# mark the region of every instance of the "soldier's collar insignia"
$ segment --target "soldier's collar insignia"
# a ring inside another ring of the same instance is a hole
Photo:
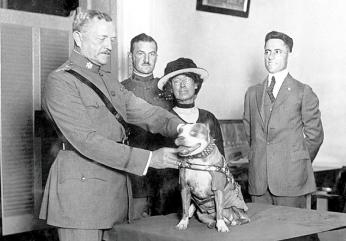
[[[87,62],[86,65],[87,70],[88,69],[92,69],[93,65],[91,62]]]

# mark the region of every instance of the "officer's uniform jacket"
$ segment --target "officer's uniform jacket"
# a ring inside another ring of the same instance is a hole
[[[120,83],[123,84],[127,90],[132,91],[136,96],[141,98],[145,100],[149,103],[155,105],[160,106],[165,109],[170,110],[172,107],[172,101],[168,101],[164,99],[161,95],[161,91],[157,86],[159,79],[160,78],[156,78],[152,75],[146,77],[142,77],[133,73],[131,77]]]
[[[147,77],[143,77],[133,74],[131,77],[125,80],[121,83],[126,89],[133,92],[136,96],[141,98],[151,104],[157,106],[159,106],[167,110],[171,110],[172,106],[172,102],[166,100],[160,96],[160,91],[157,86],[159,78],[155,78],[151,75]],[[167,146],[169,142],[169,138],[166,138],[159,134],[152,134],[134,125],[130,125],[131,132],[129,137],[130,145],[150,150],[155,150],[162,147]]]
[[[153,75],[145,77],[134,74],[130,77],[120,83],[128,90],[133,92],[137,97],[141,98],[151,104],[157,106],[159,106],[170,111],[172,103],[160,96],[161,90],[158,89],[157,84],[159,79],[153,77]],[[170,173],[176,173],[177,170],[168,169],[162,170],[154,170],[150,169],[147,176],[143,177],[134,175],[130,175],[132,184],[133,196],[135,198],[146,198],[160,191],[158,187],[159,183],[160,175],[166,175]],[[162,147],[170,146],[171,139],[158,134],[153,134],[135,125],[129,125],[130,131],[129,140],[130,146],[137,147],[149,150],[156,150]],[[158,201],[150,201],[153,205]],[[159,199],[156,197],[151,197],[154,199]],[[138,212],[142,213],[142,209]]]
[[[270,102],[266,89],[269,81],[266,80],[261,83],[249,88],[246,93],[244,105],[244,124],[246,133],[250,144],[249,163],[249,193],[252,195],[263,195],[268,188],[272,194],[279,196],[298,196],[310,193],[316,190],[315,180],[312,168],[312,162],[317,154],[324,137],[318,99],[311,87],[296,80],[288,74],[281,87],[274,103],[270,105],[266,104]]]
[[[74,150],[60,150],[51,168],[45,190],[41,208],[40,218],[46,219],[48,224],[61,227],[89,229],[102,229],[111,228],[114,223],[126,221],[129,213],[130,191],[129,180],[126,173],[132,173],[138,175],[143,175],[149,156],[149,151],[130,147],[121,143],[125,135],[124,129],[106,107],[104,103],[93,90],[65,70],[70,68],[76,71],[93,83],[110,99],[116,109],[128,123],[135,124],[153,132],[158,132],[172,137],[176,135],[178,123],[182,123],[178,118],[159,107],[154,107],[126,90],[119,82],[111,78],[111,74],[102,70],[74,50],[69,60],[58,69],[50,74],[45,85],[42,101],[43,108],[54,122],[60,133],[61,138],[72,146]]]

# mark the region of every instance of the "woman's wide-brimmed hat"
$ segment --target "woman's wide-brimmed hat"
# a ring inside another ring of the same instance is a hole
[[[164,76],[159,80],[158,84],[158,88],[163,91],[163,88],[167,82],[167,81],[171,79],[171,78],[184,73],[194,73],[199,75],[202,80],[204,80],[208,77],[208,73],[205,69],[201,68],[198,68],[196,64],[190,59],[186,58],[180,58],[178,59],[168,63],[164,71]]]

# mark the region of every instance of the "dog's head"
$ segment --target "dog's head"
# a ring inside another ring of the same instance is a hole
[[[179,153],[182,156],[193,155],[201,152],[207,147],[211,140],[210,134],[209,125],[204,124],[200,123],[195,123],[197,124],[187,124],[183,126],[179,129],[179,133],[177,138],[175,139],[175,143],[178,147]]]

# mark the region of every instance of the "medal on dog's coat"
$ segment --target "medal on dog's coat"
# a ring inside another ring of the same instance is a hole
[[[197,215],[200,221],[207,224],[211,228],[216,227],[219,232],[229,232],[227,225],[236,225],[246,223],[250,221],[246,213],[248,209],[243,199],[240,186],[234,179],[227,166],[225,159],[220,153],[210,136],[209,126],[198,123],[185,125],[181,130],[175,142],[179,148],[180,164],[179,162],[181,193],[182,199],[183,213],[181,221],[177,224],[177,229],[182,230],[186,229],[190,218],[197,208]]]

